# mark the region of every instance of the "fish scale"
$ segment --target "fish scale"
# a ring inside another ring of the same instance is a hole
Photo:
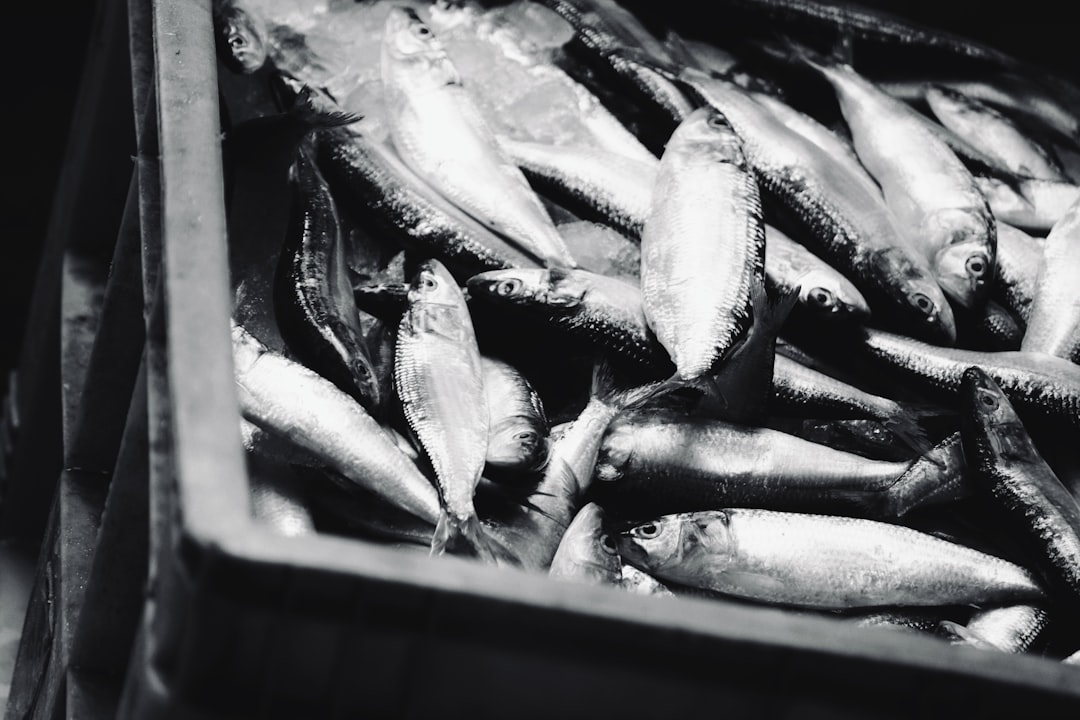
[[[717,112],[703,107],[690,115],[677,129],[661,158],[651,210],[642,235],[641,284],[644,312],[648,323],[673,360],[681,379],[693,379],[713,369],[751,325],[750,290],[754,275],[760,285],[764,280],[765,234],[756,179],[747,164],[740,139]]]
[[[481,360],[468,310],[463,295],[452,277],[438,261],[428,260],[421,264],[410,288],[408,306],[399,325],[395,357],[394,384],[407,421],[435,471],[442,504],[452,523],[462,528],[477,522],[472,499],[485,462],[488,438],[488,413],[484,396]]]
[[[871,356],[911,378],[955,396],[959,391],[964,371],[971,366],[981,367],[999,384],[1008,397],[1022,409],[1030,410],[1061,419],[1074,426],[1080,426],[1080,367],[1063,359],[1044,354],[1014,351],[984,352],[939,347],[873,328],[865,328],[864,347]]]
[[[729,509],[664,516],[619,535],[618,546],[624,558],[661,579],[764,602],[804,607],[831,608],[976,604],[1000,604],[1043,597],[1042,589],[1027,570],[999,558],[904,527],[863,519],[746,509]]]

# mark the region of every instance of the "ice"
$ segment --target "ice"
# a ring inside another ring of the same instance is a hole
[[[636,284],[640,275],[640,249],[638,245],[610,227],[601,224],[584,221],[561,224],[557,229],[579,265],[585,269],[597,273],[621,278]]]

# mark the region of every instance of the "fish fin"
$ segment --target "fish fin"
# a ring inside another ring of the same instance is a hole
[[[590,396],[609,406],[620,410],[640,406],[653,395],[653,390],[659,383],[649,383],[639,386],[624,388],[618,383],[613,367],[607,359],[599,359],[593,367]]]
[[[938,632],[953,644],[965,645],[979,649],[994,650],[1001,650],[996,645],[959,623],[949,620],[943,620],[938,623]]]
[[[355,123],[362,119],[360,115],[342,110],[338,107],[331,97],[323,92],[323,101],[317,101],[319,91],[305,84],[297,94],[290,112],[313,129],[319,128],[323,129],[343,126]]]
[[[440,514],[431,543],[431,556],[447,554],[474,556],[492,564],[496,563],[497,553],[494,544],[476,515],[471,515],[463,521],[452,518],[444,509]]]
[[[923,455],[934,446],[929,439],[926,432],[920,425],[917,418],[905,412],[880,420],[882,425],[907,447],[919,455]]]

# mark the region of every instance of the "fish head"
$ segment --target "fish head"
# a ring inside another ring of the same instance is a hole
[[[967,115],[987,112],[987,107],[956,89],[942,84],[930,83],[926,89],[925,98],[931,109],[938,116],[954,114]]]
[[[888,248],[874,253],[870,261],[876,268],[876,277],[890,279],[888,286],[882,289],[893,299],[895,309],[903,316],[907,330],[913,337],[952,346],[956,340],[956,322],[952,311],[941,288],[924,265],[917,264],[907,252],[898,248]]]
[[[564,534],[550,568],[550,573],[554,576],[573,577],[591,580],[604,584],[615,584],[621,577],[621,560],[614,538],[604,529],[604,513],[601,507],[595,503],[589,503],[580,509]]]
[[[675,151],[694,155],[696,157],[719,163],[728,163],[745,168],[749,167],[746,159],[742,141],[723,114],[713,108],[707,106],[699,108],[691,113],[682,121],[669,142],[669,146]]]
[[[407,295],[407,306],[398,333],[432,333],[454,340],[462,340],[472,331],[470,318],[464,296],[456,281],[442,263],[430,258],[419,265],[410,283]]]
[[[977,455],[984,457],[988,454],[995,461],[1032,461],[1040,457],[1025,428],[1008,398],[994,379],[979,367],[973,366],[965,370],[962,381],[961,390],[966,411],[963,415],[962,435],[965,448],[972,447]]]
[[[395,6],[390,9],[385,22],[381,51],[381,68],[384,82],[389,88],[402,81],[425,86],[461,85],[461,78],[449,57],[440,39],[411,7]]]
[[[993,278],[996,255],[996,227],[992,216],[988,211],[951,209],[936,213],[931,219],[927,228],[932,246],[940,248],[932,259],[932,268],[940,286],[948,296],[965,308],[973,308],[986,299]]]
[[[635,526],[619,534],[616,541],[617,549],[621,556],[634,565],[648,572],[656,573],[662,577],[664,569],[679,566],[684,555],[684,542],[683,537],[686,523],[683,515],[667,515]]]
[[[474,276],[466,282],[470,295],[478,295],[513,304],[537,306],[550,310],[571,310],[580,305],[584,293],[576,279],[578,272],[559,268],[546,269],[524,268],[488,271]]]
[[[799,301],[807,308],[813,311],[815,315],[827,317],[843,317],[853,319],[864,319],[870,317],[870,309],[865,300],[855,287],[849,283],[837,283],[835,277],[822,272],[810,271],[800,279]]]
[[[255,15],[230,4],[226,4],[226,8],[215,17],[218,41],[222,48],[226,63],[242,73],[252,73],[263,66],[267,57],[267,48],[265,40],[265,26]]]
[[[540,426],[536,419],[521,415],[516,415],[501,420],[493,424],[489,431],[489,441],[486,459],[487,464],[497,467],[536,470],[546,465],[550,450],[550,444],[546,429]]]

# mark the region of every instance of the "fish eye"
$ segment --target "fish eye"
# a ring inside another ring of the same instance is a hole
[[[609,534],[605,533],[599,537],[599,543],[602,549],[609,554],[613,555],[617,553],[617,547],[613,538]]]
[[[424,273],[419,280],[419,287],[424,290],[430,291],[438,287],[438,281],[432,276]]]
[[[708,126],[715,129],[726,129],[728,126],[726,119],[721,115],[717,113],[709,114],[707,121]]]
[[[980,398],[982,404],[989,408],[993,409],[997,407],[998,403],[997,398],[991,394],[987,393],[981,393]]]
[[[522,443],[530,443],[535,442],[536,436],[535,432],[529,431],[522,431],[516,435],[514,439]]]
[[[498,282],[495,287],[495,291],[497,295],[505,297],[513,295],[521,288],[521,281],[515,278],[510,278]]]
[[[238,34],[232,34],[228,39],[228,43],[231,49],[241,49],[246,45],[246,41],[242,35]]]
[[[421,24],[414,25],[414,32],[418,37],[422,38],[426,38],[432,35],[432,33],[429,28],[425,25]]]
[[[927,296],[921,293],[915,293],[912,298],[918,309],[925,313],[929,313],[932,312],[935,306],[932,300]]]
[[[810,290],[808,297],[813,304],[823,309],[829,309],[835,307],[835,299],[832,292],[825,288],[816,287]]]
[[[656,523],[649,523],[633,528],[630,533],[635,537],[643,539],[652,539],[656,537],[660,534],[660,526]]]
[[[984,255],[979,254],[968,258],[965,265],[968,274],[974,278],[979,278],[983,277],[987,270],[988,264],[987,260]]]

